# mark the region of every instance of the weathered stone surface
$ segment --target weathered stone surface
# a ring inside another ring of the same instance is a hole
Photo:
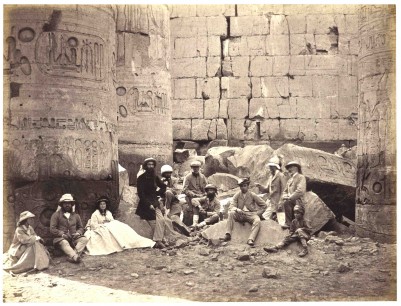
[[[216,138],[216,124],[213,125],[213,120],[197,119],[193,119],[192,122],[191,134],[191,138],[194,140],[211,140]]]
[[[312,95],[312,78],[308,76],[297,76],[289,80],[289,92],[291,93],[291,97],[300,97],[298,96],[305,97],[311,97]]]
[[[273,76],[281,76],[288,75],[290,70],[291,57],[289,56],[277,56],[273,57],[273,64],[272,68],[273,70],[272,72]]]
[[[288,77],[265,77],[261,78],[261,96],[264,97],[288,97],[289,95],[289,88]]]
[[[204,119],[211,119],[218,118],[219,114],[219,100],[217,99],[208,99],[204,101]]]
[[[172,106],[174,110],[172,114],[172,118],[175,119],[180,119],[199,118],[203,118],[203,100],[201,99],[194,99],[190,100],[172,100]]]
[[[207,25],[207,32],[208,36],[215,36],[220,37],[220,36],[224,37],[227,36],[227,21],[225,17],[223,16],[220,16],[216,17],[208,17],[206,21]]]
[[[197,16],[207,16],[205,17],[214,16],[221,16],[219,15],[228,16],[235,16],[235,5],[231,4],[208,4],[206,5],[196,5],[196,8]]]
[[[273,279],[277,279],[279,276],[278,277],[278,272],[275,270],[270,269],[272,268],[264,267],[263,271],[262,272],[262,276],[265,278]]]
[[[188,149],[178,149],[174,150],[173,158],[174,162],[179,163],[181,163],[188,159],[190,155],[190,153]]]
[[[119,196],[121,196],[123,192],[124,187],[129,186],[129,175],[127,170],[120,165],[118,166],[119,182]]]
[[[186,58],[172,59],[171,68],[171,77],[206,77],[206,57],[198,57],[196,58]]]
[[[220,82],[219,78],[215,77],[216,78],[212,78],[202,79],[200,78],[196,79],[196,98],[201,98],[205,100],[212,98],[219,98],[220,96]]]
[[[217,172],[228,173],[232,171],[233,167],[231,162],[227,158],[233,155],[240,150],[240,148],[232,147],[215,147],[208,150],[205,159],[204,174],[208,177]]]
[[[313,96],[316,97],[337,96],[338,94],[338,77],[334,76],[313,76],[312,80],[313,82]]]
[[[176,37],[188,37],[203,36],[207,36],[206,17],[185,17],[181,18],[170,19],[170,25],[171,33]]]
[[[181,17],[191,17],[191,16],[195,17],[197,14],[197,9],[195,5],[186,5],[181,4],[177,5],[169,5],[170,17],[170,18]]]
[[[234,57],[225,57],[223,63],[223,73],[222,71],[223,76],[245,77],[249,75],[249,57],[245,56],[238,56]]]
[[[250,76],[267,76],[272,75],[273,59],[273,57],[263,56],[256,56],[251,58],[250,69]]]
[[[299,15],[292,15],[286,16],[287,22],[288,20],[289,32],[292,34],[301,34],[306,33],[306,16],[301,14]]]
[[[243,119],[229,119],[228,121],[227,128],[228,138],[231,140],[244,140],[245,132],[245,120]]]
[[[270,55],[289,55],[290,44],[289,41],[289,35],[267,35],[266,38],[266,53]]]
[[[232,77],[222,77],[221,82],[222,98],[232,98],[249,97],[251,93],[250,80],[249,78],[245,77],[236,78]]]
[[[226,139],[228,138],[227,133],[227,126],[224,120],[222,119],[217,119],[216,122],[216,138],[219,139]]]
[[[185,78],[181,79],[175,79],[174,82],[174,86],[173,91],[174,99],[186,99],[186,100],[190,99],[194,99],[196,96],[196,86],[195,79],[191,78]]]
[[[238,16],[253,16],[269,14],[269,15],[274,14],[283,14],[284,10],[284,5],[280,4],[255,4],[251,5],[245,4],[238,4],[237,6]]]
[[[238,187],[238,183],[239,177],[236,176],[231,174],[225,173],[216,173],[208,177],[208,182],[215,185],[218,189],[219,192],[225,192]],[[207,163],[206,158],[205,161]]]
[[[270,19],[270,34],[273,35],[289,34],[289,24],[285,15],[272,15]]]
[[[243,36],[256,35],[254,34],[260,35],[264,35],[269,34],[269,21],[267,17],[263,16],[243,16],[239,17],[230,17],[230,32],[231,36]]]
[[[207,57],[207,61],[206,63],[207,67],[207,72],[206,76],[209,77],[213,77],[222,75],[221,74],[221,58],[219,57]]]
[[[185,119],[187,120],[173,120],[173,136],[175,140],[182,139],[191,139],[191,120],[189,119]]]
[[[310,226],[312,230],[312,234],[316,232],[322,228],[329,220],[335,218],[334,214],[326,205],[315,193],[311,192],[307,192],[305,195],[305,200],[307,203],[305,206],[305,213],[304,217],[307,221]]]
[[[316,54],[316,48],[313,34],[291,34],[289,38],[290,38],[290,45],[291,55],[305,55]]]
[[[173,58],[194,58],[198,56],[207,56],[207,37],[205,36],[198,37],[194,37],[176,38],[174,40]]]
[[[244,99],[231,99],[229,100],[228,109],[228,118],[238,119],[247,117],[248,115],[248,100],[243,98]]]

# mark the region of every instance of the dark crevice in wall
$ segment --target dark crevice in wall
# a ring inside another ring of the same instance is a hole
[[[51,14],[49,22],[44,24],[42,30],[44,31],[42,32],[47,32],[56,31],[61,20],[62,16],[62,12],[59,10],[53,10],[52,14]]]

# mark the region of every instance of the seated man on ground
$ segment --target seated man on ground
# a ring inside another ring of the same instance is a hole
[[[41,237],[37,236],[33,228],[33,218],[36,216],[27,210],[21,213],[13,239],[12,243],[8,251],[4,257],[5,261],[3,267],[4,270],[12,274],[16,274],[26,272],[33,272],[37,270],[43,270],[49,267],[50,260],[50,256],[47,250],[43,245],[43,241]]]
[[[173,221],[173,225],[176,230],[184,235],[189,236],[189,230],[179,217],[182,213],[182,205],[177,196],[181,193],[177,185],[178,183],[178,179],[172,176],[173,168],[169,165],[163,165],[161,168],[161,178],[162,182],[166,185],[166,192],[162,195],[161,200],[164,205],[165,209],[165,215]]]
[[[194,221],[192,199],[197,197],[197,198],[205,196],[205,187],[207,184],[207,180],[205,176],[200,172],[200,168],[201,164],[199,161],[193,161],[190,166],[191,166],[192,172],[186,175],[184,179],[183,188],[183,192],[186,196],[187,207],[184,211],[184,223],[191,226],[191,220],[193,225],[195,225]]]
[[[193,198],[192,201],[194,213],[194,223],[193,228],[197,230],[200,229],[206,225],[210,225],[219,222],[220,203],[217,197],[217,187],[212,184],[208,184],[205,188],[206,193],[206,197],[197,198]]]
[[[260,229],[260,224],[262,215],[266,209],[267,206],[264,200],[254,193],[248,190],[250,182],[249,178],[239,180],[238,184],[241,190],[235,194],[230,204],[228,211],[228,217],[226,233],[223,239],[225,241],[231,240],[231,235],[234,224],[234,221],[240,222],[242,223],[247,222],[252,225],[251,232],[247,244],[253,246]]]
[[[285,237],[283,241],[271,248],[263,248],[267,252],[274,253],[283,248],[296,241],[300,241],[302,245],[303,249],[298,255],[299,257],[303,257],[308,254],[307,242],[310,238],[311,230],[304,219],[304,214],[305,210],[303,206],[297,205],[294,208],[295,219],[292,220],[290,227],[290,231],[289,235]]]
[[[89,239],[83,236],[84,230],[80,216],[73,210],[73,206],[75,206],[75,201],[71,194],[65,194],[60,198],[59,203],[60,209],[53,213],[50,222],[50,231],[55,237],[53,241],[54,245],[62,250],[68,257],[67,261],[74,263],[82,262],[80,257]]]

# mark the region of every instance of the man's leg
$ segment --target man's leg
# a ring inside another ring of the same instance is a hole
[[[88,239],[85,237],[81,237],[74,241],[76,252],[80,255],[86,246],[87,242],[88,244]]]
[[[156,242],[161,242],[164,236],[165,224],[163,215],[160,209],[158,208],[156,208],[156,215],[155,226],[153,236],[153,240]]]
[[[253,245],[254,240],[255,241],[260,229],[260,223],[261,221],[259,216],[255,214],[253,215],[246,215],[246,222],[247,222],[251,223],[252,227],[251,228],[251,232],[248,240],[248,244]],[[252,242],[250,241],[251,239],[252,241]]]
[[[172,206],[173,199],[175,199],[175,195],[174,194],[171,190],[167,190],[165,193],[165,202],[164,202],[166,209],[170,210]]]
[[[241,213],[234,212],[229,210],[228,215],[226,230],[226,233],[223,239],[224,241],[228,241],[231,240],[231,235],[235,220],[236,221],[241,222],[245,221],[244,219],[244,215]]]
[[[297,238],[290,236],[292,235],[287,235],[280,243],[279,242],[276,246],[268,248],[263,248],[266,252],[273,253],[277,252],[280,249],[282,249],[287,246],[293,242],[297,241]]]
[[[290,227],[290,225],[292,221],[294,218],[293,210],[295,205],[295,201],[291,200],[292,201],[288,200],[284,201],[283,205],[285,213],[285,223],[286,227]]]
[[[193,206],[193,221],[192,226],[194,227],[199,223],[199,219],[200,209],[198,206]]]
[[[75,250],[71,247],[68,241],[64,239],[57,244],[62,251],[67,255],[69,259],[71,259],[75,260],[78,256],[78,255]]]
[[[216,213],[209,217],[208,218],[206,214],[200,214],[200,218],[199,220],[201,221],[197,226],[198,229],[203,227],[207,225],[215,224],[215,223],[219,222],[220,219],[219,214]]]
[[[267,205],[267,207],[265,211],[262,215],[262,217],[266,220],[272,219],[273,209],[271,201],[266,201]]]

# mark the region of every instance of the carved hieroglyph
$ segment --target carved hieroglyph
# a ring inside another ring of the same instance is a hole
[[[154,157],[158,162],[158,170],[165,163],[172,163],[172,129],[170,93],[170,74],[169,70],[170,56],[169,25],[169,15],[166,7],[162,5],[118,5],[116,27],[117,34],[116,59],[116,77],[115,82],[117,99],[119,147],[119,163],[128,170],[131,185],[136,183],[136,175],[143,160],[148,157]]]
[[[396,165],[395,95],[395,43],[396,39],[395,20],[396,12],[395,5],[368,5],[360,7],[359,16],[359,53],[358,57],[359,107],[358,159],[357,174],[356,219],[358,235],[367,236],[383,241],[395,242],[396,198],[396,177],[395,173]]]
[[[35,224],[39,234],[49,237],[48,226],[50,216],[57,206],[57,202],[63,193],[72,193],[77,199],[77,208],[86,222],[93,210],[95,200],[98,196],[105,195],[109,196],[115,205],[118,193],[118,156],[116,131],[117,125],[115,89],[112,83],[112,71],[115,71],[115,23],[112,9],[106,6],[97,7],[73,5],[69,6],[5,6],[3,53],[4,63],[4,114],[5,200],[7,224],[13,224],[21,211],[30,210],[36,215]]]

